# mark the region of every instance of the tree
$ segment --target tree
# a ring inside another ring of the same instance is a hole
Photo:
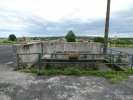
[[[99,42],[104,43],[104,38],[100,37],[95,37],[94,40],[94,42]]]
[[[107,52],[108,42],[108,38],[109,26],[110,12],[110,8],[111,0],[108,0],[107,2],[107,6],[106,19],[105,29],[104,40],[104,44],[103,53],[106,54]]]
[[[76,37],[73,31],[69,30],[71,31],[68,31],[68,32],[65,38],[66,38],[67,42],[76,42]]]
[[[15,35],[13,34],[9,35],[9,39],[8,37],[9,41],[15,41],[17,39]]]

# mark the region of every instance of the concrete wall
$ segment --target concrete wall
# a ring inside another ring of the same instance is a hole
[[[50,42],[41,43],[43,44],[43,53],[48,53],[60,51],[64,52],[65,51],[89,51],[93,53],[100,53],[100,48],[101,44],[100,43],[96,43],[82,42],[83,43],[79,42],[75,42],[77,43],[72,42],[66,43],[60,43],[58,42],[54,43]]]
[[[13,47],[15,51],[14,54],[16,56],[18,55],[16,54],[21,54],[36,53],[41,53],[42,51],[42,44],[40,43],[33,43],[31,44],[17,45]],[[19,55],[18,58],[17,57],[13,57],[15,58],[14,62],[15,62],[14,66],[17,66],[17,62],[18,60],[16,59],[19,59],[20,64],[21,63],[26,62],[33,62],[37,61],[38,57],[38,55],[37,54],[34,54],[30,55]],[[26,67],[28,65],[29,66],[33,65],[31,64],[33,63],[28,63],[27,65],[26,63]]]
[[[15,54],[20,54],[35,53],[48,53],[57,52],[72,51],[89,51],[91,53],[100,53],[100,49],[101,45],[100,43],[96,43],[82,42],[71,42],[67,43],[55,42],[43,42],[39,43],[35,43],[22,45],[16,45],[16,49]],[[34,54],[32,55],[20,55],[19,58],[20,62],[32,62],[37,60],[38,59],[38,55]]]

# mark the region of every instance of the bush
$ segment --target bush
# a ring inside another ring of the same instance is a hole
[[[100,37],[95,37],[94,40],[94,42],[99,42],[104,43],[104,38]]]
[[[9,39],[8,37],[9,41],[15,41],[17,39],[15,35],[13,34],[9,35]]]
[[[66,36],[67,37],[65,37],[67,42],[76,42],[76,37],[73,31],[69,31]]]

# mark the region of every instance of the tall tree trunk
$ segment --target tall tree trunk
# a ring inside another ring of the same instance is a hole
[[[107,54],[108,40],[109,27],[110,13],[110,8],[111,0],[108,0],[107,3],[107,7],[106,18],[105,27],[104,40],[104,44],[103,53],[106,54]]]

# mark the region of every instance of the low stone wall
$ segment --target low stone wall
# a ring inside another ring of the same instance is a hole
[[[82,42],[69,42],[65,43],[55,42],[42,42],[38,43],[33,43],[29,44],[19,45],[14,46],[15,54],[21,54],[36,53],[45,53],[60,52],[74,51],[87,52],[89,51],[91,53],[100,53],[101,45],[100,43],[96,43]],[[21,55],[18,57],[20,62],[32,62],[37,61],[38,57],[38,55],[37,54],[33,54],[31,55]],[[30,63],[29,65],[31,65]]]

